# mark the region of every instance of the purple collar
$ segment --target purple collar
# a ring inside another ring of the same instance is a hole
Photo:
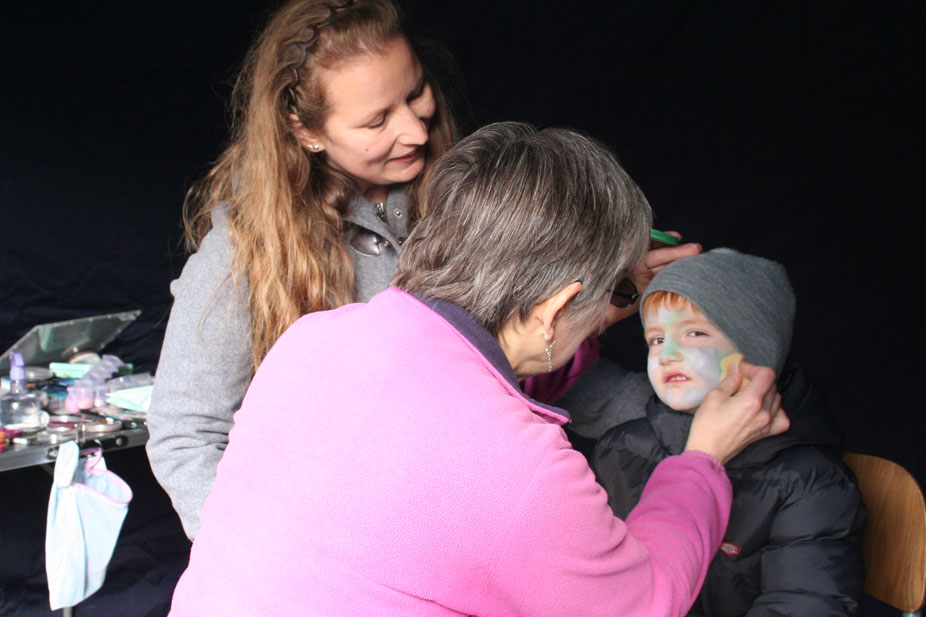
[[[432,297],[426,297],[410,291],[410,294],[440,315],[468,340],[517,391],[521,392],[525,399],[529,400],[532,404],[570,420],[570,414],[564,409],[540,402],[524,394],[511,365],[497,341],[485,327],[477,322],[465,308],[449,301]]]

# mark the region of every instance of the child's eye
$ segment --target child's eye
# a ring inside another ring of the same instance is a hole
[[[687,332],[687,336],[692,337],[696,337],[707,336],[707,333],[702,331],[695,330]]]
[[[650,338],[648,342],[649,346],[654,346],[662,344],[664,341],[664,337],[660,336],[654,336]]]

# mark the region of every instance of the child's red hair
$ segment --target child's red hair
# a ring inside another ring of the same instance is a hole
[[[663,291],[657,291],[648,295],[641,309],[644,325],[650,312],[654,312],[661,308],[678,311],[688,309],[700,313],[696,306],[683,296],[673,292]]]

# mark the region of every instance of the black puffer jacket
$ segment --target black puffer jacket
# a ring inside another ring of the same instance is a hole
[[[821,617],[855,615],[863,587],[864,570],[861,543],[865,514],[853,473],[840,461],[841,434],[826,404],[802,371],[787,368],[779,382],[784,407],[791,420],[791,428],[784,434],[758,441],[726,464],[734,493],[731,517],[723,544],[712,562],[703,587],[690,613],[699,616],[790,616]],[[659,461],[684,450],[692,416],[669,409],[653,396],[647,407],[647,416],[610,429],[602,436],[593,454],[593,464],[617,517],[625,518],[640,497],[644,485]]]

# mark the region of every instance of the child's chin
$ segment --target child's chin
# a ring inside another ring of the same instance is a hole
[[[660,397],[660,400],[671,409],[678,412],[694,414],[703,399],[693,404],[686,402],[680,402],[676,400],[668,399]]]

